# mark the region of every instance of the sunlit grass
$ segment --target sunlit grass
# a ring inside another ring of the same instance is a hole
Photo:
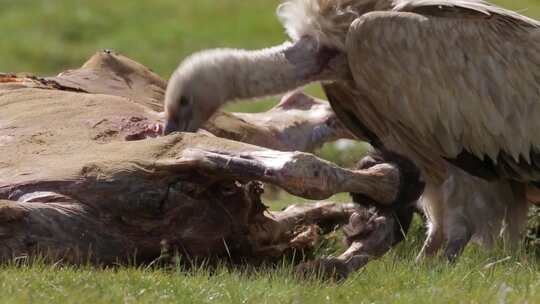
[[[96,269],[89,266],[73,267],[44,265],[38,263],[28,267],[4,266],[0,268],[0,303],[26,303],[30,302],[51,303],[167,303],[509,303],[538,303],[540,299],[540,262],[522,254],[511,256],[502,251],[486,252],[471,245],[455,266],[440,260],[427,261],[419,264],[414,262],[418,241],[412,240],[378,261],[374,261],[343,283],[339,284],[313,279],[300,279],[295,276],[293,267],[287,260],[277,265],[248,270],[234,269],[224,266],[213,269],[202,267],[186,271],[179,267],[165,268],[125,267],[113,269]]]

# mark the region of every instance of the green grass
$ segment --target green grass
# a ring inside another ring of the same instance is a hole
[[[91,267],[65,267],[37,264],[30,267],[5,266],[0,268],[0,303],[7,303],[173,303],[510,303],[540,303],[540,264],[526,255],[519,255],[509,258],[502,252],[488,253],[471,245],[456,265],[450,265],[438,259],[419,264],[414,263],[414,255],[420,240],[416,238],[381,259],[371,263],[344,283],[338,284],[322,281],[315,278],[304,280],[297,279],[290,264],[284,261],[281,266],[244,270],[231,270],[223,266],[211,271],[206,268],[200,268],[187,272],[178,267],[170,269],[149,269],[132,267],[98,270]]]
[[[414,255],[418,252],[423,235],[418,226],[407,242],[382,259],[372,263],[341,285],[323,283],[317,280],[300,281],[293,278],[290,264],[253,271],[230,270],[221,268],[211,274],[209,270],[202,269],[188,273],[179,270],[149,269],[131,267],[103,270],[87,267],[76,268],[36,264],[28,267],[0,266],[0,303],[130,303],[134,302],[207,303],[412,303],[527,303],[540,303],[540,261],[530,254],[521,253],[488,269],[484,266],[507,257],[503,252],[486,252],[471,245],[456,265],[451,266],[440,260],[418,265],[414,263]],[[208,48],[227,47],[256,49],[281,43],[286,37],[274,14],[278,0],[87,0],[0,0],[0,72],[30,72],[41,75],[51,75],[63,70],[80,66],[84,60],[100,49],[112,49],[133,58],[150,67],[166,79],[182,58],[195,51]],[[356,146],[346,153],[338,151],[329,144],[319,154],[344,165],[352,165],[366,149],[362,146]],[[526,0],[495,1],[530,16],[540,18],[540,1]],[[272,106],[276,99],[230,105],[229,110],[251,112],[262,111]],[[278,195],[271,200],[272,209],[279,209],[291,203],[308,202],[289,196]],[[310,86],[308,92],[317,96],[324,97],[317,86]],[[326,253],[335,251],[332,245],[319,251]],[[347,201],[347,195],[339,195],[334,200]]]
[[[193,52],[208,48],[225,47],[254,49],[278,44],[285,40],[286,36],[274,13],[279,0],[182,0],[156,0],[152,1],[140,0],[93,0],[89,1],[73,0],[0,0],[0,29],[2,44],[0,51],[0,70],[5,71],[31,72],[39,74],[53,74],[65,69],[79,66],[82,62],[96,51],[105,48],[113,49],[129,56],[152,68],[159,74],[166,78],[173,71],[182,58]],[[505,0],[496,2],[534,17],[540,17],[540,2],[533,0]]]
[[[182,267],[173,265],[165,268],[137,266],[127,267],[122,266],[104,269],[87,266],[78,267],[45,264],[36,262],[26,265],[0,265],[0,303],[216,303],[416,303],[540,303],[540,255],[531,254],[529,250],[523,249],[512,255],[501,249],[487,251],[473,244],[469,245],[464,254],[454,266],[439,257],[416,264],[415,257],[422,243],[425,232],[417,216],[407,240],[381,259],[373,261],[342,283],[324,281],[316,277],[301,280],[295,275],[294,267],[287,258],[276,265],[242,269],[220,266],[216,268],[200,267],[187,271]],[[343,249],[339,242],[339,234],[331,234],[315,252],[315,256],[337,255]],[[281,201],[300,202],[285,195]],[[339,201],[348,201],[344,194],[334,198]],[[281,205],[272,205],[273,209],[278,209]]]

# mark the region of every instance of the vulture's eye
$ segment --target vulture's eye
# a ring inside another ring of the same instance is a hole
[[[189,105],[190,103],[189,98],[185,96],[182,96],[180,99],[179,103],[181,107],[185,107]]]

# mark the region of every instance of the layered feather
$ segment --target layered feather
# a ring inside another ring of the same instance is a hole
[[[512,167],[512,178],[525,181],[540,179],[540,168],[531,163],[531,157],[540,150],[540,30],[537,22],[525,17],[479,1],[408,1],[405,12],[395,11],[366,14],[351,27],[347,41],[347,53],[358,90],[365,92],[372,104],[378,109],[379,119],[389,126],[391,139],[420,159],[433,154],[452,159],[465,150],[481,159],[489,159],[496,165],[499,160]],[[445,6],[451,5],[456,10],[447,10]]]
[[[453,158],[465,150],[481,159],[489,159],[495,163],[504,161],[513,178],[528,180],[540,179],[540,164],[535,164],[533,158],[540,153],[540,49],[540,23],[524,16],[479,0],[290,0],[279,7],[278,13],[292,39],[308,36],[315,37],[322,44],[339,48],[347,53],[357,87],[351,88],[360,98],[344,101],[351,104],[342,106],[379,137],[385,144],[403,152],[419,162],[426,171],[433,171],[438,157]]]

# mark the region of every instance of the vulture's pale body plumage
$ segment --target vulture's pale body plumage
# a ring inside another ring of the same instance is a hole
[[[458,255],[471,237],[490,246],[505,220],[510,242],[515,243],[524,227],[527,205],[524,192],[516,183],[537,183],[540,178],[540,22],[481,1],[471,0],[349,0],[300,0],[283,3],[278,12],[291,38],[314,37],[323,45],[339,49],[347,54],[351,80],[331,82],[323,85],[334,110],[343,122],[360,137],[368,138],[375,146],[403,154],[414,160],[421,168],[428,182],[422,203],[429,220],[429,235],[422,253],[433,254],[447,241],[446,255],[450,258]],[[449,164],[454,164],[474,175],[492,180],[488,182],[461,172]]]
[[[526,213],[525,186],[540,183],[540,22],[480,0],[290,0],[279,6],[278,14],[293,42],[280,47],[259,51],[221,50],[195,55],[185,61],[172,76],[165,102],[171,129],[194,130],[222,104],[229,100],[251,98],[280,93],[314,81],[321,81],[334,110],[346,126],[360,138],[367,138],[376,148],[394,151],[410,158],[420,167],[428,184],[425,207],[432,224],[425,251],[435,251],[445,237],[458,243],[450,253],[460,250],[474,231],[452,232],[454,228],[472,226],[471,214],[458,208],[481,201],[484,209],[489,208],[488,200],[496,200],[512,209],[498,212],[500,219],[512,215],[520,231]],[[494,198],[487,193],[494,189],[505,192]],[[456,166],[477,177],[457,171]],[[476,183],[477,187],[458,187]]]

